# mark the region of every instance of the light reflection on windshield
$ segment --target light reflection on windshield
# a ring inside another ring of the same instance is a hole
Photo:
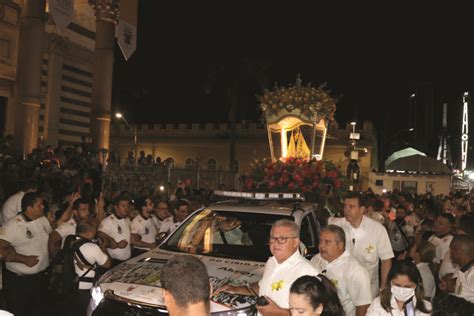
[[[177,230],[173,234],[160,248],[168,250],[194,254],[198,254],[230,258],[265,262],[270,255],[270,251],[266,242],[268,238],[272,224],[276,221],[283,218],[292,219],[292,216],[285,216],[270,214],[222,211],[216,211],[207,209],[203,209],[202,211],[195,214],[190,218]]]

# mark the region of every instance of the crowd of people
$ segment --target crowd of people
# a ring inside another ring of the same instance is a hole
[[[300,252],[299,226],[290,220],[279,220],[272,227],[268,243],[272,256],[268,260],[261,280],[249,287],[234,287],[227,285],[215,290],[248,295],[258,292],[257,311],[265,315],[472,315],[474,300],[474,219],[471,195],[458,192],[445,196],[428,194],[421,195],[393,192],[379,196],[369,190],[363,194],[350,192],[340,201],[329,201],[318,206],[318,217],[322,228],[319,235],[319,253],[309,261]],[[62,313],[50,310],[49,289],[52,265],[67,245],[74,249],[74,271],[79,278],[76,291],[65,303],[69,314],[84,315],[92,286],[103,271],[155,247],[158,235],[170,233],[194,210],[208,203],[207,194],[192,190],[182,181],[171,193],[145,188],[138,193],[103,191],[100,182],[101,160],[83,145],[57,153],[48,148],[32,153],[25,161],[8,154],[8,139],[2,145],[2,190],[4,198],[1,206],[0,253],[3,264],[3,309],[18,315],[53,315]],[[209,312],[210,282],[182,282],[188,278],[208,276],[199,264],[179,257],[170,260],[162,271],[164,298],[171,314],[177,315],[191,307],[192,315]],[[190,295],[190,291],[182,288],[182,284],[194,284],[199,287],[205,286],[200,295]],[[12,190],[19,182],[21,186],[17,193]],[[190,273],[178,273],[179,269]]]

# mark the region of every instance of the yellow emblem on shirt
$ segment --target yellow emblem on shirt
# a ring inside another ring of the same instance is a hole
[[[336,288],[338,285],[338,280],[336,279],[330,279],[330,281]]]
[[[367,252],[368,253],[372,253],[375,249],[376,248],[372,245],[368,245],[365,249]]]
[[[272,291],[278,291],[282,289],[284,285],[284,281],[282,280],[272,283]]]

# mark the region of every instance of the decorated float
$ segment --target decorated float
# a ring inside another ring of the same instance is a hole
[[[270,158],[255,161],[251,164],[251,168],[244,181],[245,190],[261,192],[304,192],[308,200],[315,200],[322,192],[340,195],[347,190],[347,180],[341,173],[338,167],[331,162],[324,159],[324,151],[329,123],[333,121],[336,109],[336,101],[325,86],[313,87],[310,83],[304,86],[299,74],[296,83],[287,87],[280,87],[276,84],[273,90],[266,90],[259,98],[261,111],[265,120],[270,151]]]

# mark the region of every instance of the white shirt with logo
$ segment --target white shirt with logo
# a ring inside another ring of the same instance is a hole
[[[115,240],[117,243],[123,240],[127,240],[127,246],[124,248],[118,248],[114,249],[106,248],[112,258],[123,261],[129,259],[131,256],[131,248],[130,243],[131,237],[130,224],[130,220],[126,217],[119,220],[114,213],[105,218],[101,223],[99,227],[99,230]]]
[[[44,270],[49,266],[48,239],[52,229],[50,224],[46,217],[43,216],[33,221],[28,221],[22,214],[18,214],[5,223],[0,230],[0,238],[10,243],[18,254],[28,256],[33,255],[38,257],[39,262],[31,268],[22,263],[12,262],[6,262],[5,265],[8,270],[19,275],[28,275],[35,274]]]
[[[131,233],[140,235],[142,241],[149,243],[156,243],[156,237],[157,231],[155,223],[151,217],[146,219],[139,214],[139,215],[134,218],[131,224]],[[135,246],[135,248],[142,249],[148,249],[150,248]]]
[[[377,297],[379,290],[379,274],[378,272],[379,260],[385,260],[393,258],[394,256],[391,244],[385,227],[378,222],[370,218],[363,216],[360,226],[357,228],[353,228],[349,222],[344,218],[329,218],[329,224],[333,224],[339,226],[344,230],[346,238],[346,248],[354,258],[356,258],[369,273],[371,280],[372,296]]]
[[[267,296],[277,304],[281,308],[289,309],[289,291],[292,284],[295,280],[304,275],[317,276],[319,272],[310,262],[300,255],[297,250],[295,253],[282,263],[280,265],[273,256],[269,258],[266,264],[262,278],[259,282],[259,295]]]
[[[354,258],[350,254],[347,250],[332,262],[329,262],[322,258],[320,254],[319,254],[312,258],[311,262],[317,270],[322,272],[335,286],[337,288],[338,296],[344,309],[346,316],[356,316],[356,306],[370,305],[372,301],[370,278],[369,274],[365,268]]]

